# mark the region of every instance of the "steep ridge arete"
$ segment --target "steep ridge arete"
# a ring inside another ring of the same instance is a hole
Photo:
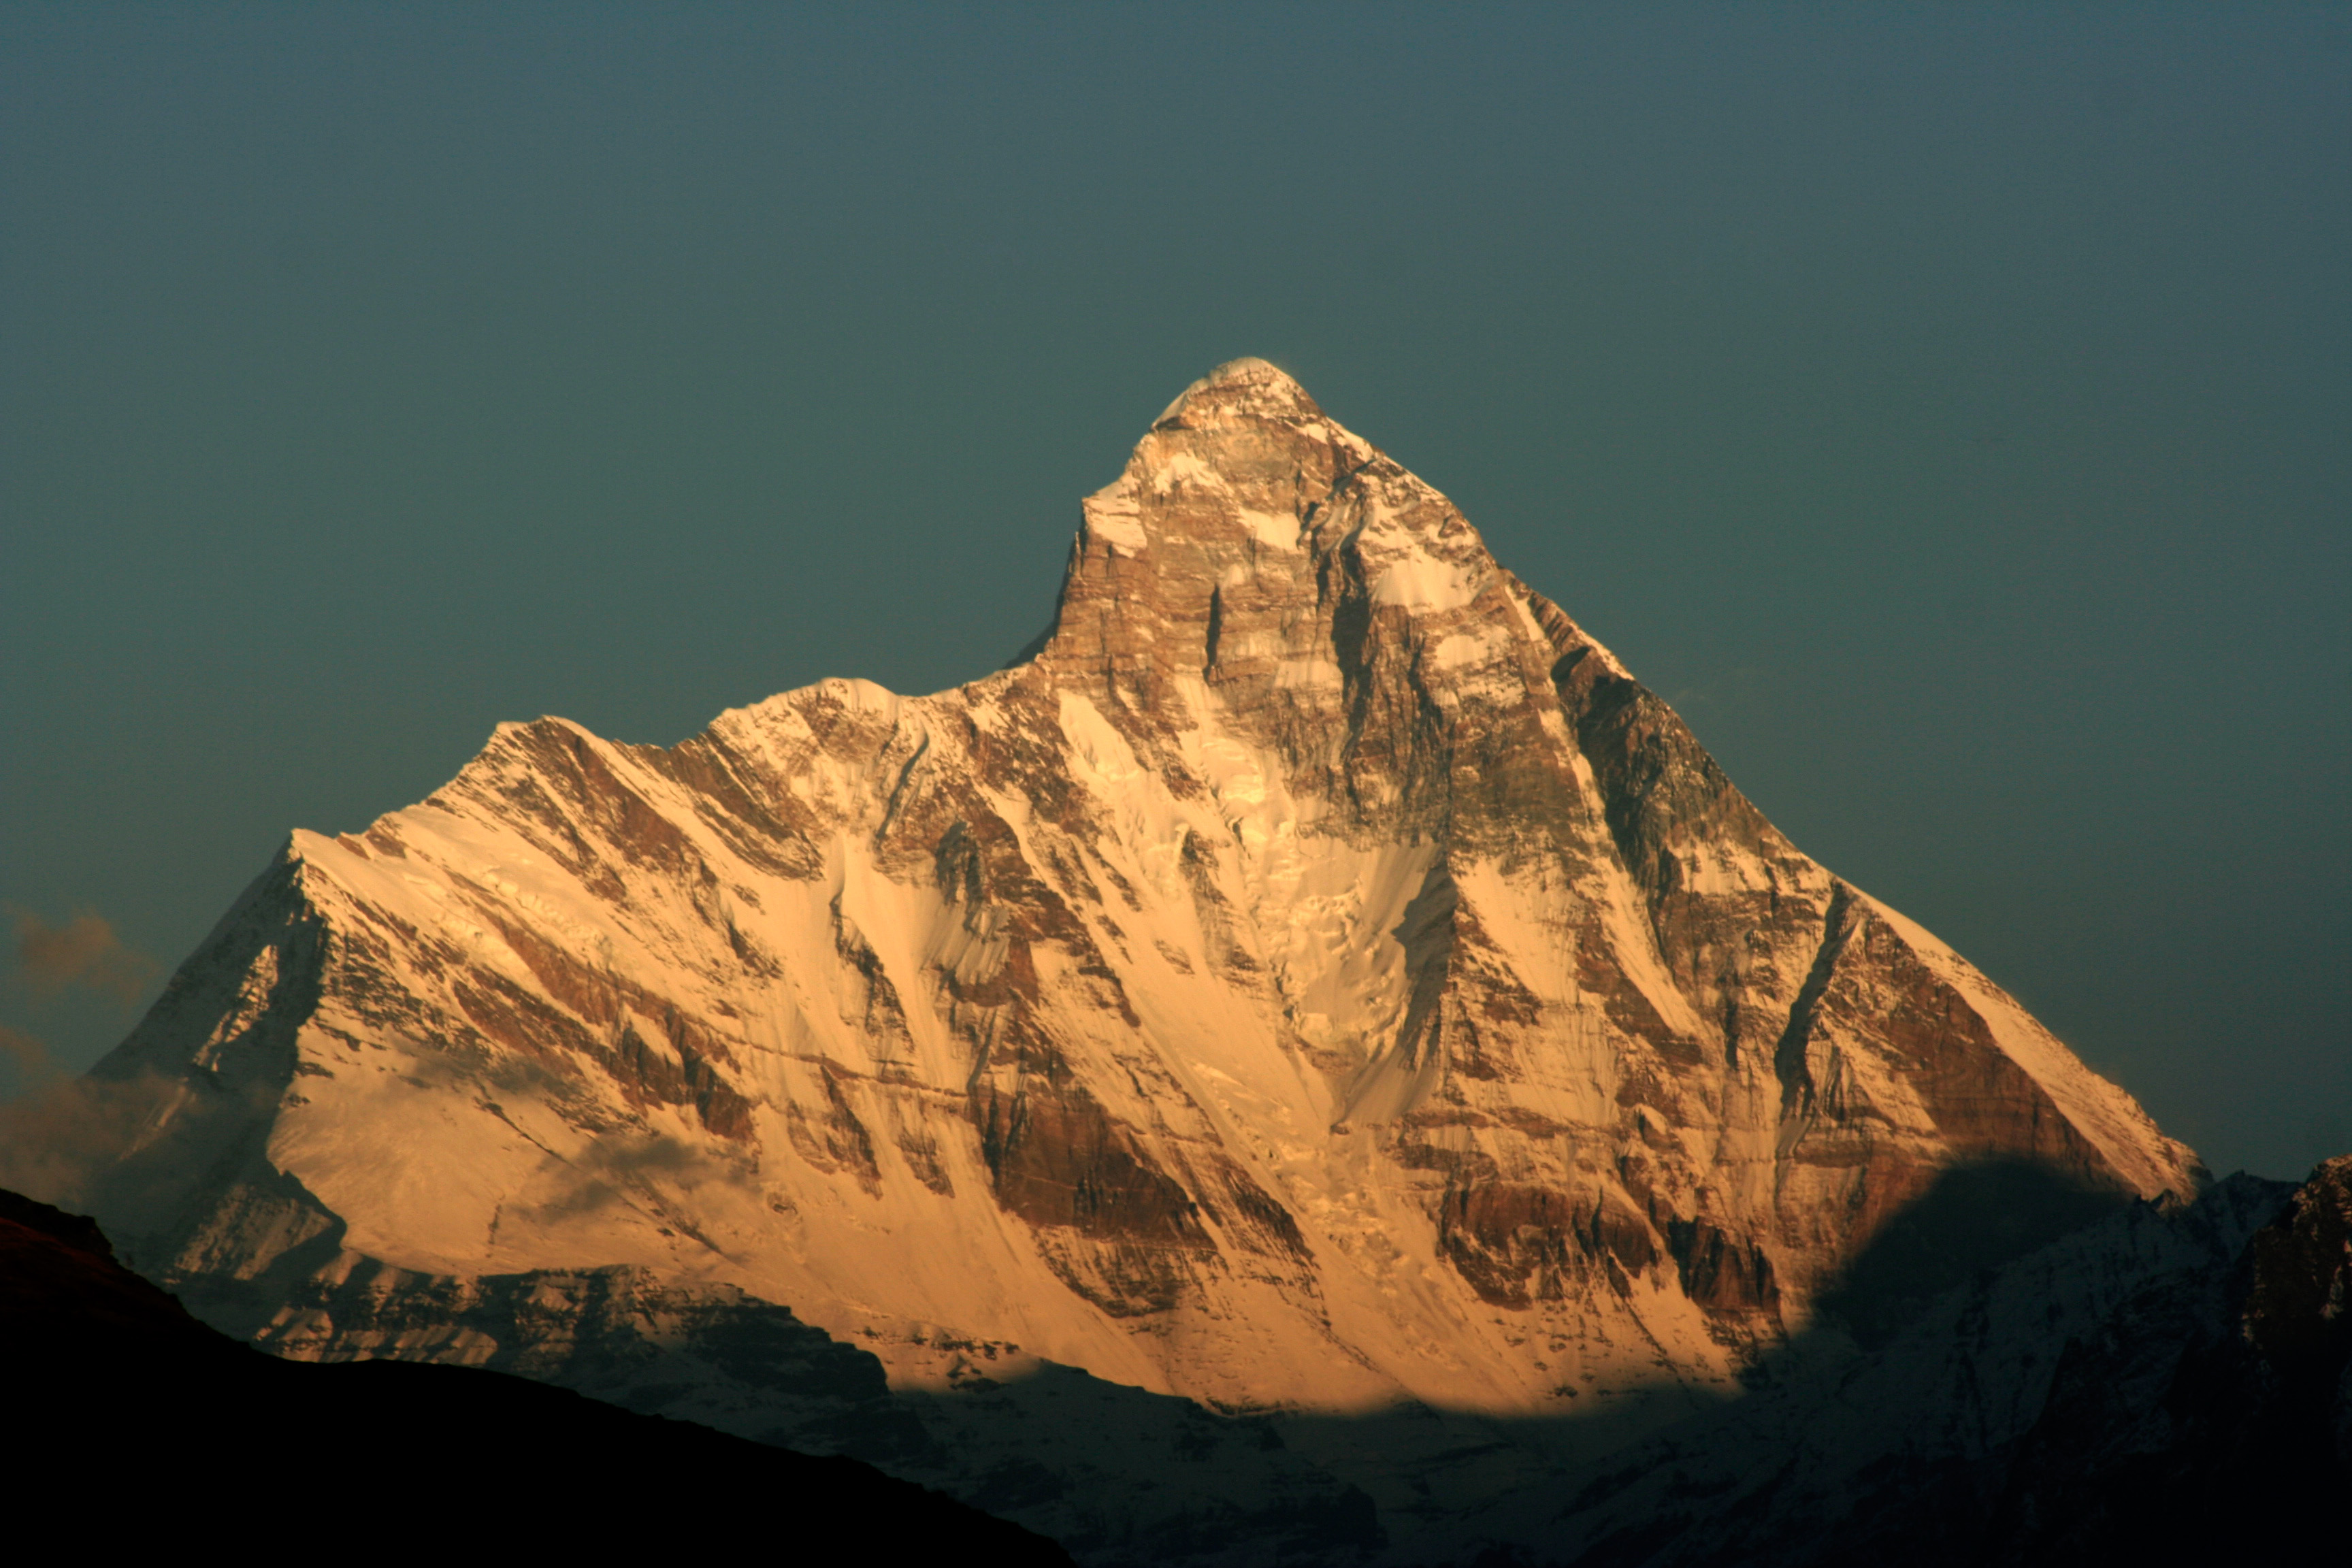
[[[351,837],[297,833],[98,1074],[165,1084],[164,1108],[94,1198],[138,1265],[168,1283],[343,1280],[364,1269],[456,1279],[623,1265],[670,1284],[745,1291],[872,1350],[902,1386],[940,1386],[976,1348],[1233,1407],[1567,1411],[1580,1394],[1723,1382],[1801,1321],[1862,1244],[1943,1172],[1976,1161],[2026,1162],[2082,1190],[2151,1198],[2196,1191],[2195,1158],[1941,942],[1801,854],[1733,787],[1674,713],[1555,605],[1501,567],[1446,499],[1330,419],[1279,369],[1241,359],[1187,388],[1084,510],[1051,631],[1025,662],[929,698],[835,679],[730,712],[676,748],[614,744],[555,718],[507,727],[442,791]],[[465,1354],[465,1346],[379,1342],[288,1310],[246,1330],[299,1354]]]

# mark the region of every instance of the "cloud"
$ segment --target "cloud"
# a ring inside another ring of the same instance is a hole
[[[530,1212],[538,1220],[552,1223],[596,1213],[617,1204],[647,1204],[659,1210],[661,1187],[685,1193],[713,1180],[740,1183],[744,1174],[729,1163],[680,1139],[662,1133],[617,1131],[603,1134],[566,1164],[556,1196]]]
[[[84,1213],[94,1206],[96,1185],[135,1142],[171,1098],[174,1086],[154,1074],[121,1081],[68,1078],[48,1063],[47,1051],[32,1037],[0,1026],[0,1047],[16,1062],[25,1093],[0,1104],[0,1185],[68,1210]]]
[[[136,1004],[162,972],[156,960],[121,942],[108,921],[90,910],[77,913],[63,925],[52,927],[33,912],[13,909],[16,965],[23,979],[37,996],[47,1000],[69,988],[80,988],[111,998],[126,1007]]]
[[[0,1185],[67,1208],[89,1208],[93,1182],[128,1149],[161,1103],[165,1088],[158,1079],[105,1081],[74,1078],[57,1064],[44,1040],[0,1023]],[[10,909],[16,979],[44,1001],[69,989],[85,990],[128,1006],[139,1001],[161,968],[153,960],[119,942],[109,921],[86,910],[56,928],[26,910]]]
[[[46,1085],[60,1076],[44,1042],[30,1035],[0,1024],[0,1061],[12,1070],[16,1092],[26,1092]]]
[[[0,1058],[5,1058],[20,1073],[28,1077],[53,1071],[47,1047],[37,1037],[0,1024]]]

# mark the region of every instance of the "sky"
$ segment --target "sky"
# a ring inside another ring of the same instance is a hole
[[[2295,1177],[2352,1133],[2352,6],[503,5],[0,5],[0,1088],[86,1067],[114,1042],[294,826],[344,832],[429,794],[504,721],[561,713],[617,740],[676,742],[725,709],[835,674],[927,692],[997,668],[1045,624],[1078,510],[1178,390],[1223,359],[1259,354],[1461,505],[1499,557],[1617,651],[1801,848],[1951,941],[2220,1171]]]

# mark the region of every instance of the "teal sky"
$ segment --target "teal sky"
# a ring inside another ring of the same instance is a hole
[[[2352,7],[1812,6],[0,6],[0,904],[53,927],[88,910],[166,968],[186,954],[293,826],[345,831],[429,793],[502,721],[559,712],[621,740],[676,742],[726,707],[835,673],[928,691],[995,668],[1044,624],[1081,495],[1107,481],[1160,407],[1215,362],[1261,354],[1462,505],[1504,562],[1561,603],[1679,709],[1738,783],[1806,850],[1951,940],[2217,1167],[2293,1175],[2352,1136]],[[159,982],[131,957],[43,966],[0,970],[0,1025],[78,1068],[110,1045]]]

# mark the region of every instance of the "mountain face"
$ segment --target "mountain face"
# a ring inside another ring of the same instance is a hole
[[[532,1290],[657,1303],[751,1302],[865,1348],[908,1398],[1082,1368],[1101,1386],[1304,1417],[1416,1408],[1483,1420],[1574,1418],[1727,1395],[1811,1324],[1836,1316],[1864,1339],[1899,1331],[1968,1247],[1904,1229],[1971,1173],[2023,1174],[1965,1213],[1992,1262],[2116,1205],[2190,1199],[2204,1181],[2195,1159],[1948,946],[1800,853],[1733,787],[1674,713],[1558,607],[1501,567],[1446,500],[1328,416],[1278,369],[1244,359],[1194,384],[1152,425],[1118,480],[1086,500],[1053,627],[1020,664],[923,699],[833,679],[733,711],[673,749],[611,743],[560,719],[508,726],[445,789],[350,837],[297,833],[97,1074],[156,1086],[156,1113],[92,1195],[131,1258],[225,1324],[291,1354],[491,1360],[534,1320]]]
[[[2137,1294],[2100,1329],[2065,1346],[2042,1413],[2000,1471],[2004,1484],[1983,1533],[2001,1562],[2081,1562],[2085,1552],[2119,1545],[2153,1560],[2186,1554],[2215,1562],[2243,1552],[2250,1538],[2288,1542],[2341,1539],[2344,1499],[2352,1495],[2352,1156],[2325,1162],[2283,1205],[2228,1270]]]
[[[2326,1162],[2299,1188],[2233,1175],[2185,1211],[2138,1207],[2078,1231],[1948,1293],[1890,1344],[1859,1358],[1832,1343],[1780,1356],[1770,1385],[1611,1461],[1627,1484],[1592,1488],[1541,1533],[1563,1562],[1643,1563],[1648,1568],[1850,1568],[1899,1562],[1944,1568],[2098,1562],[2231,1562],[2254,1551],[2339,1539],[2352,1465],[2352,1156]]]
[[[2169,1415],[2196,1383],[2196,1362],[2233,1333],[2232,1283],[2301,1196],[2292,1187],[2240,1174],[2214,1185],[2192,1206],[2137,1205],[1952,1286],[1886,1337],[1860,1351],[1843,1332],[1805,1334],[1767,1361],[1768,1374],[1740,1399],[1696,1415],[1615,1455],[1538,1533],[1559,1561],[1663,1568],[1855,1568],[1893,1562],[1943,1567],[2133,1561],[2121,1549],[2144,1546],[2149,1562],[2200,1560],[2189,1545],[2260,1540],[2263,1525],[2245,1507],[2252,1466],[2215,1463]],[[2121,1510],[2090,1506],[2121,1499],[2114,1481],[2145,1461],[2168,1471],[2169,1492]],[[2326,1468],[2335,1456],[2299,1430],[2270,1450],[2310,1447],[2290,1474]]]

